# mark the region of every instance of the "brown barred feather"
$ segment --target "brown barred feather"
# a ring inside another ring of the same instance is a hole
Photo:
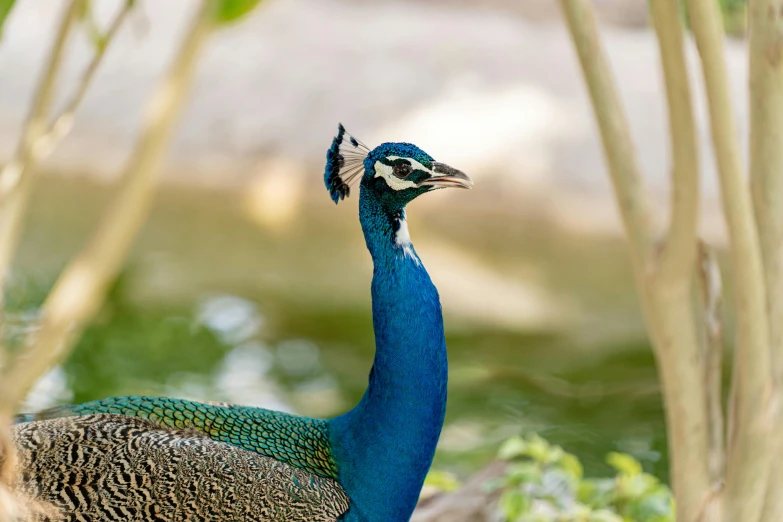
[[[28,516],[31,522],[66,521],[100,522],[107,521],[169,522],[190,521],[266,521],[304,522],[337,521],[348,508],[348,498],[339,484],[331,478],[319,477],[271,458],[211,439],[196,430],[171,430],[145,419],[107,414],[99,414],[24,423],[13,426],[12,435],[19,453],[18,492],[32,499],[48,503],[54,509]]]

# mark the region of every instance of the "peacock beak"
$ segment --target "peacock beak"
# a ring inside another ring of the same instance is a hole
[[[437,162],[432,162],[432,169],[433,175],[419,184],[429,186],[436,188],[442,188],[453,187],[471,189],[474,184],[472,180],[468,175],[461,171],[453,168],[445,164]]]

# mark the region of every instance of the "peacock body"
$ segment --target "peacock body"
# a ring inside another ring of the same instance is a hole
[[[413,144],[388,142],[371,150],[340,127],[327,154],[325,183],[335,203],[348,196],[351,184],[360,179],[359,219],[374,266],[371,290],[376,352],[366,392],[357,406],[334,419],[319,420],[256,408],[154,397],[118,397],[18,416],[12,433],[19,455],[18,492],[30,499],[29,519],[97,522],[113,520],[154,521],[300,521],[391,522],[408,520],[413,512],[442,428],[446,408],[447,358],[439,296],[410,241],[405,214],[406,204],[425,192],[451,186],[470,188],[473,182],[463,173],[437,162]]]

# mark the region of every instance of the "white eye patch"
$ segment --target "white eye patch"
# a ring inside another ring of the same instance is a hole
[[[393,173],[393,167],[382,163],[380,161],[376,161],[375,166],[375,177],[382,177],[386,182],[389,187],[396,191],[398,191],[410,188],[414,188],[418,185],[411,180],[397,178]],[[428,172],[431,170],[413,159],[394,156],[389,156],[388,159],[392,161],[400,159],[405,159],[410,162],[412,170],[420,170]]]

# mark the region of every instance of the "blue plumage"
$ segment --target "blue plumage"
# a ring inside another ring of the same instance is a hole
[[[376,338],[376,353],[367,391],[357,407],[346,414],[330,421],[330,441],[339,472],[338,478],[352,502],[346,520],[407,520],[414,508],[425,477],[431,463],[444,418],[446,405],[447,361],[441,311],[437,291],[414,251],[408,256],[395,239],[395,222],[404,219],[403,215],[382,208],[377,195],[363,191],[360,200],[360,213],[366,241],[373,257],[375,267],[372,285],[373,321]]]

